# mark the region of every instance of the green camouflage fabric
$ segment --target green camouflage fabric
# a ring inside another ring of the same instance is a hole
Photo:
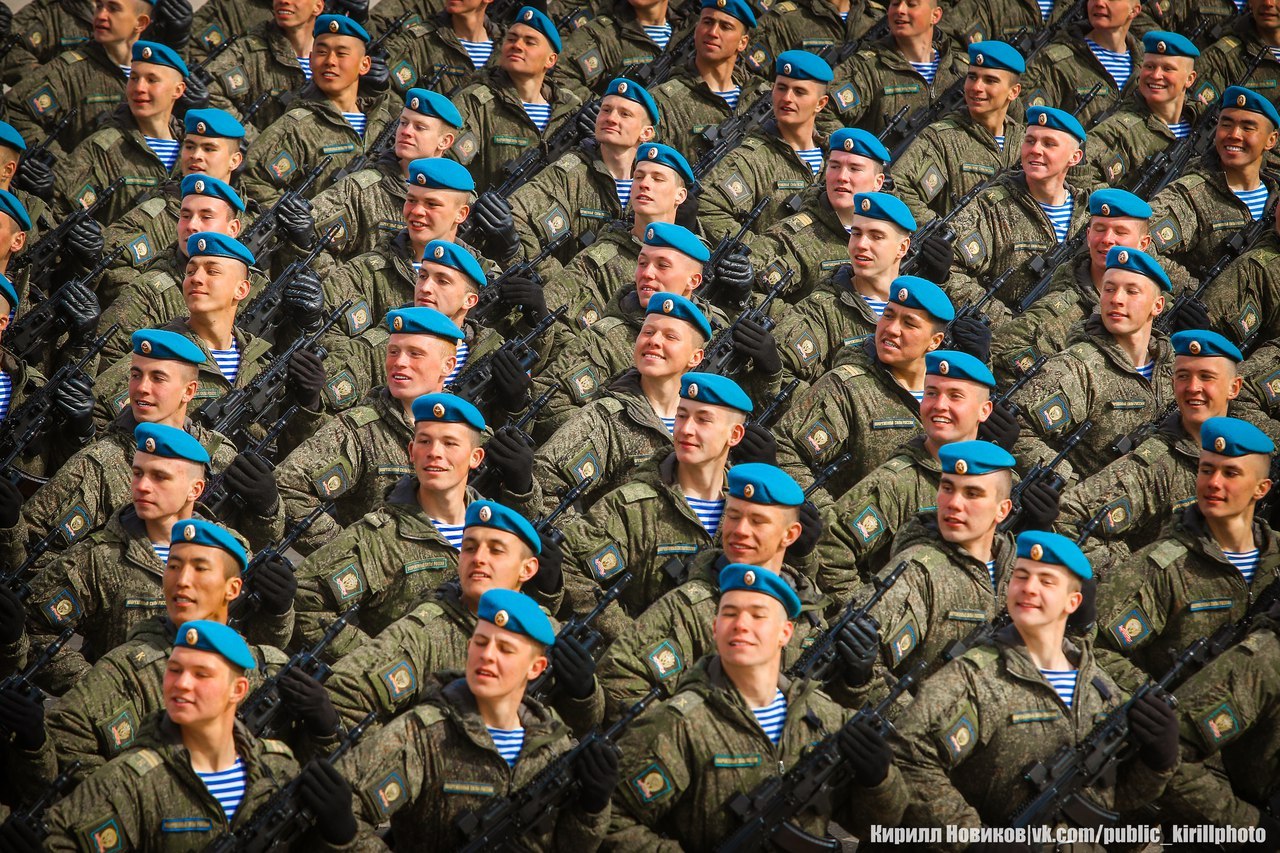
[[[487,64],[477,69],[452,26],[450,16],[445,12],[439,12],[431,19],[408,25],[389,38],[384,46],[392,89],[402,96],[412,87],[419,86],[441,92],[448,93],[469,85],[490,69],[497,68],[504,31],[498,23],[486,18],[484,24],[487,37],[493,42],[493,49]]]
[[[1238,404],[1247,409],[1274,419],[1280,414],[1280,342],[1270,342],[1257,349],[1241,366],[1241,372],[1245,379],[1240,396],[1237,399]]]
[[[1228,187],[1224,172],[1219,168],[1205,168],[1192,170],[1161,190],[1150,202],[1153,209],[1151,233],[1155,251],[1170,256],[1196,274],[1202,274],[1225,253],[1225,243],[1236,232],[1247,227],[1253,222],[1248,207]],[[1260,179],[1268,190],[1269,201],[1275,197],[1278,184],[1264,171]]]
[[[247,31],[213,60],[206,70],[212,81],[209,87],[210,107],[224,110],[246,125],[247,142],[284,115],[286,109],[278,96],[299,91],[309,82],[291,44],[272,18]],[[270,96],[258,106],[251,119],[245,119],[246,114],[259,97],[269,92]]]
[[[115,109],[124,99],[125,75],[96,42],[87,42],[74,48],[63,51],[12,87],[4,96],[4,118],[21,134],[28,145],[39,144],[70,109],[78,107],[78,112],[49,149],[59,161],[94,131],[98,117]]]
[[[848,252],[844,250],[845,264],[827,276],[828,282],[784,314],[773,333],[783,365],[783,384],[794,378],[802,379],[802,387],[811,386],[833,367],[837,358],[846,348],[857,347],[873,337],[878,319],[871,307],[853,288],[852,271],[847,262]]]
[[[552,80],[568,88],[585,101],[593,93],[602,94],[610,80],[648,64],[664,52],[646,33],[638,21],[630,3],[618,3],[568,34],[562,32],[563,49],[559,54],[559,60],[550,75]],[[674,27],[666,50],[675,49],[683,36],[670,9],[666,20]]]
[[[1146,170],[1149,158],[1171,147],[1177,140],[1167,124],[1152,113],[1141,94],[1135,90],[1118,104],[1114,111],[1089,132],[1084,161],[1070,172],[1072,181],[1092,190],[1106,186],[1125,187],[1134,186]],[[1195,116],[1190,101],[1184,109],[1182,120],[1194,123]],[[1137,80],[1136,69],[1132,79]]]
[[[849,260],[848,246],[849,234],[830,204],[825,189],[816,186],[802,192],[787,208],[799,207],[797,211],[776,222],[750,241],[753,263],[770,286],[789,269],[796,275],[780,296],[784,300],[802,305],[805,298]]]
[[[273,20],[272,4],[266,0],[209,0],[195,10],[192,29],[192,38],[188,46],[190,61],[202,61],[211,49],[228,40],[248,33],[259,25]]]
[[[904,107],[908,107],[908,114],[929,105],[955,82],[965,78],[969,65],[967,53],[934,29],[934,48],[939,59],[934,82],[930,85],[900,53],[892,36],[877,40],[855,54],[835,69],[835,81],[832,85],[831,106],[843,125],[861,127],[877,135],[885,129],[888,122]]]
[[[581,144],[552,163],[513,193],[509,200],[525,257],[534,257],[545,245],[567,233],[571,236],[555,255],[563,265],[577,253],[580,239],[587,232],[601,232],[611,221],[623,219],[624,211],[618,198],[614,178],[599,155],[597,146],[593,140]],[[549,259],[540,269],[546,278],[559,266]]]
[[[348,175],[318,193],[311,203],[316,236],[321,237],[338,228],[325,252],[337,264],[347,263],[365,253],[375,251],[404,230],[403,208],[407,194],[406,180],[399,162],[392,153],[388,153],[368,167]]]
[[[14,463],[15,472],[38,478],[46,474],[52,474],[64,460],[79,450],[80,446],[74,439],[57,429],[49,429],[43,437],[32,443]],[[47,380],[39,371],[20,360],[9,351],[0,346],[0,369],[11,378],[11,393],[8,412],[13,413],[20,407],[36,392],[45,386]]]
[[[752,73],[772,79],[773,65],[778,54],[789,49],[799,49],[819,53],[837,45],[842,47],[863,37],[884,14],[885,4],[856,0],[850,2],[847,17],[843,18],[830,0],[784,0],[766,5],[769,14],[761,15],[744,57],[746,66]]]
[[[1206,287],[1202,297],[1214,328],[1223,332],[1248,353],[1256,343],[1275,340],[1280,334],[1280,281],[1276,278],[1280,263],[1280,239],[1273,230],[1267,233],[1251,248],[1233,262]]]
[[[1115,81],[1085,42],[1089,29],[1086,23],[1082,28],[1061,33],[1040,52],[1022,77],[1023,91],[1021,101],[1024,106],[1051,106],[1073,112],[1084,127],[1088,128],[1097,117],[1129,95],[1137,92],[1138,73],[1144,53],[1140,38],[1130,31],[1126,36],[1126,48],[1130,58],[1130,75],[1123,89],[1117,90]],[[1080,106],[1096,85],[1101,87],[1089,103]]]
[[[1261,91],[1272,91],[1280,84],[1280,61],[1274,57],[1249,18],[1245,16],[1232,31],[1202,51],[1201,56],[1195,61],[1197,79],[1189,94],[1189,100],[1195,100],[1201,110],[1218,102],[1226,88],[1232,85],[1242,85]],[[1246,72],[1260,55],[1260,61],[1246,78]]]
[[[1198,32],[1212,33],[1216,28],[1235,29],[1232,25],[1240,23],[1239,9],[1229,0],[1209,0],[1205,3],[1192,0],[1155,0],[1142,6],[1143,15],[1149,14],[1160,29],[1195,36],[1197,43],[1204,44],[1206,40],[1203,36],[1194,35]]]
[[[704,131],[737,115],[745,114],[756,100],[769,95],[771,87],[765,80],[753,75],[742,61],[736,63],[731,82],[740,89],[737,106],[731,109],[726,101],[712,90],[699,74],[693,59],[674,70],[669,78],[651,91],[661,115],[661,123],[657,129],[659,139],[685,154],[692,165],[710,149],[710,143],[703,135]]]
[[[544,292],[548,308],[554,310],[563,306],[567,308],[566,324],[577,333],[588,329],[607,315],[612,302],[633,291],[639,253],[643,245],[624,221],[616,221],[601,229],[592,244],[576,254],[560,273],[544,281]]]
[[[40,66],[51,61],[58,53],[89,41],[92,33],[93,4],[84,0],[34,0],[15,12],[9,32],[22,35],[17,43],[0,62],[0,83],[13,87],[27,75],[38,71]]]
[[[992,39],[1013,41],[1024,32],[1034,36],[1048,26],[1054,25],[1075,6],[1072,2],[1054,2],[1046,21],[1036,0],[960,0],[954,6],[947,9],[938,27],[954,36],[961,44]],[[1142,34],[1156,27],[1144,7],[1131,25],[1131,31],[1140,38]]]
[[[410,16],[404,25],[421,22],[442,10],[443,4],[436,0],[382,0],[376,4],[372,4],[366,28],[375,37],[382,34],[405,12],[409,12]]]

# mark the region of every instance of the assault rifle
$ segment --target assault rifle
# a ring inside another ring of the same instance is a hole
[[[1086,0],[1078,0],[1064,15],[1033,35],[1028,35],[1015,45],[1029,66],[1038,53],[1052,41],[1061,32],[1085,20],[1087,16],[1087,9]]]
[[[745,321],[749,320],[759,324],[767,331],[775,327],[776,323],[768,314],[769,306],[783,291],[795,276],[795,269],[788,269],[779,278],[760,303],[741,312],[733,323],[721,330],[706,347],[701,368],[702,371],[724,376],[732,376],[740,371],[745,365],[744,361],[735,350],[733,340],[734,331]]]
[[[563,306],[550,312],[524,335],[507,341],[496,351],[468,364],[449,389],[452,393],[464,398],[483,411],[489,404],[495,393],[492,384],[493,372],[492,361],[497,352],[506,351],[511,352],[524,371],[530,369],[536,362],[539,355],[532,345],[543,334],[551,328],[554,323],[565,315],[567,308]]]
[[[28,833],[41,841],[48,836],[49,831],[44,821],[44,816],[50,806],[67,794],[74,785],[76,775],[82,765],[81,761],[77,759],[72,762],[43,789],[38,798],[25,808],[12,812],[4,822],[4,826],[21,826],[26,828]]]
[[[235,498],[225,487],[226,469],[208,480],[199,499],[209,510],[212,515],[224,520]],[[257,455],[265,459],[272,457],[271,449],[290,420],[300,408],[297,404],[293,404],[282,413],[262,437],[251,444],[243,452]]]
[[[34,243],[12,260],[8,274],[10,278],[16,280],[17,275],[29,265],[32,269],[32,277],[42,282],[54,273],[58,267],[56,260],[68,235],[82,223],[95,218],[97,213],[126,183],[122,176],[100,191],[90,205],[76,210],[51,231],[46,232]]]
[[[821,488],[836,474],[854,458],[851,452],[845,452],[817,472],[812,482],[804,491],[804,498],[808,499]]]
[[[240,34],[235,34],[230,37],[224,39],[215,46],[213,46],[204,59],[199,62],[189,66],[188,73],[188,78],[197,78],[206,85],[213,82],[213,77],[207,70],[215,60],[240,38]]]
[[[257,551],[242,574],[242,592],[230,605],[229,623],[238,628],[255,611],[260,601],[260,597],[253,585],[253,579],[262,564],[276,557],[284,559],[286,563],[291,563],[284,555],[311,526],[323,515],[333,511],[334,503],[330,501],[319,505],[292,525],[278,542],[271,546]]]
[[[73,636],[75,630],[73,626],[68,626],[59,634],[57,638],[47,645],[40,655],[30,662],[21,672],[13,674],[0,681],[0,692],[10,692],[24,696],[42,699],[45,693],[33,682],[37,674],[50,664],[57,654]],[[6,726],[0,725],[0,730],[5,730]]]
[[[577,145],[583,139],[578,120],[599,104],[601,99],[593,98],[582,105],[579,110],[567,119],[548,137],[537,145],[531,147],[518,157],[507,162],[502,168],[506,176],[493,191],[502,198],[509,198],[515,191],[546,166],[554,162]]]
[[[1160,429],[1166,419],[1178,411],[1177,401],[1172,401],[1157,415],[1152,419],[1141,424],[1129,433],[1118,437],[1112,442],[1111,449],[1119,456],[1124,456],[1136,449],[1140,444]]]
[[[670,76],[673,69],[687,63],[695,54],[694,27],[676,44],[665,50],[657,57],[639,68],[629,71],[626,76],[649,90],[665,82]]]
[[[896,161],[915,140],[922,130],[964,105],[964,85],[966,77],[962,76],[954,81],[941,93],[926,106],[916,110],[900,123],[901,127],[894,127],[894,134],[891,138],[896,143],[890,146],[891,162]]]
[[[853,600],[848,604],[839,619],[829,625],[826,631],[803,651],[800,657],[786,671],[786,676],[791,679],[819,676],[834,662],[837,656],[836,644],[844,627],[868,615],[871,610],[902,575],[910,564],[904,559],[887,575],[873,579],[874,591],[862,605]]]
[[[1017,522],[1022,510],[1021,497],[1030,486],[1043,480],[1059,491],[1065,483],[1065,479],[1056,471],[1058,467],[1084,438],[1094,425],[1093,420],[1085,420],[1069,435],[1060,451],[1047,463],[1038,463],[1032,467],[1013,489],[1011,495],[1012,509],[1008,516],[997,525],[998,532],[1008,532]]]
[[[389,121],[364,151],[356,156],[334,174],[332,185],[346,177],[362,170],[377,162],[385,153],[392,150],[399,130],[399,119]]]
[[[501,317],[495,315],[503,304],[501,298],[501,288],[504,283],[516,278],[529,278],[537,282],[543,281],[537,270],[543,261],[554,254],[568,239],[569,231],[542,245],[541,249],[533,256],[513,264],[487,284],[481,292],[477,302],[467,313],[468,318],[483,326],[490,326]]]
[[[1047,252],[1032,259],[1024,267],[1039,277],[1037,281],[1017,305],[1014,311],[1015,316],[1020,315],[1031,307],[1031,305],[1047,292],[1052,282],[1053,275],[1059,266],[1068,262],[1079,253],[1086,240],[1087,224],[1067,240],[1056,245]],[[1011,270],[1003,275],[1010,275]]]
[[[734,236],[725,235],[721,240],[704,265],[704,276],[709,279],[709,286],[700,293],[701,297],[711,302],[718,302],[722,288],[712,274],[718,264],[725,258],[737,252],[749,253],[749,248],[745,245],[745,241],[755,223],[768,205],[771,199],[767,195],[753,207],[742,221],[742,226]],[[745,299],[735,304],[727,306],[740,312],[745,306]]]
[[[761,95],[748,109],[733,116],[718,125],[714,125],[704,130],[702,136],[712,145],[695,163],[692,170],[696,179],[701,180],[726,156],[740,144],[750,130],[771,118],[773,114],[772,92],[768,91]]]
[[[240,238],[240,242],[253,254],[260,268],[266,269],[267,265],[264,260],[275,248],[274,237],[279,227],[279,209],[288,200],[302,198],[330,165],[333,159],[333,155],[327,155],[318,164],[305,174],[300,182],[286,191],[274,205],[248,227]],[[314,259],[320,252],[314,252],[310,257]]]
[[[594,628],[593,623],[611,603],[617,601],[633,577],[630,572],[626,572],[604,592],[599,596],[596,604],[590,611],[583,615],[576,614],[562,626],[556,637],[557,642],[566,637],[572,637],[580,643],[590,652],[600,645],[602,637],[599,631]],[[553,650],[551,661],[540,675],[528,684],[525,695],[544,703],[554,693],[555,687],[553,672],[555,663]]]
[[[560,386],[556,384],[534,400],[520,418],[508,425],[532,445],[532,439],[528,431],[541,411],[560,390]],[[482,495],[495,494],[499,483],[494,481],[499,476],[486,458],[470,477],[469,485]]]
[[[992,399],[993,405],[1000,406],[1011,402],[1014,395],[1028,382],[1041,371],[1050,358],[1042,355],[1037,358],[1009,387]]]
[[[963,195],[954,200],[952,207],[944,216],[934,218],[915,233],[912,237],[912,244],[900,267],[901,275],[914,274],[918,261],[919,247],[936,234],[953,243],[956,236],[951,224],[959,213],[980,193],[988,187],[995,179],[981,181]]]
[[[34,361],[46,347],[55,346],[58,339],[67,328],[65,317],[60,309],[66,293],[75,287],[91,285],[124,251],[124,247],[120,246],[101,256],[96,264],[84,274],[64,284],[24,315],[17,317],[11,327],[4,333],[4,346],[24,361]]]
[[[789,401],[800,385],[801,379],[793,379],[776,394],[769,402],[766,407],[751,416],[749,422],[765,429],[771,429],[781,417],[784,412]]]

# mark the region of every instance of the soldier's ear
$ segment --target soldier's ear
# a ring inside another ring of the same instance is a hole
[[[548,57],[544,65],[544,71],[550,72],[558,62],[558,54],[552,51],[548,56]]]
[[[485,458],[485,451],[484,447],[476,447],[471,453],[468,465],[470,470],[477,470]]]

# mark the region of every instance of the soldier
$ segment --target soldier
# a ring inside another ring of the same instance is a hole
[[[455,823],[463,812],[481,809],[496,797],[509,797],[537,778],[540,772],[573,746],[570,730],[553,710],[525,694],[529,684],[547,669],[549,647],[556,655],[562,646],[550,622],[533,600],[514,590],[491,587],[476,601],[477,620],[466,649],[465,675],[454,672],[430,703],[414,707],[351,751],[339,764],[343,774],[353,781],[361,820],[371,827],[390,820],[397,846],[421,849],[437,845],[458,849],[468,840]],[[617,782],[617,754],[608,742],[596,739],[570,767],[579,787],[572,802],[545,816],[554,818],[521,835],[519,843],[533,850],[596,850],[610,818],[610,797]],[[528,540],[515,544],[517,534],[495,513],[472,547],[486,552],[491,545],[520,548],[532,554]]]
[[[1084,477],[1097,471],[1106,461],[1113,440],[1126,434],[1172,401],[1173,349],[1166,335],[1154,328],[1154,321],[1164,309],[1166,295],[1171,289],[1169,278],[1155,258],[1135,248],[1115,245],[1107,252],[1106,271],[1102,281],[1098,313],[1075,331],[1069,348],[1049,360],[1041,371],[1015,394],[1014,399],[1035,434],[1056,445],[1088,419],[1094,426],[1068,456],[1074,470]]]
[[[673,29],[674,13],[668,1],[626,0],[597,15],[571,33],[564,48],[565,62],[559,63],[552,78],[566,86],[585,101],[592,92],[601,92],[606,81],[652,62],[660,55],[674,48],[680,41]],[[614,87],[610,82],[605,92]]]
[[[754,74],[767,77],[774,73],[780,52],[795,48],[826,53],[836,48],[843,50],[858,45],[871,28],[883,17],[885,7],[879,3],[857,2],[853,0],[783,0],[764,7],[770,14],[763,15],[758,32],[753,37],[745,56],[747,68]]]
[[[403,93],[414,85],[454,92],[466,86],[487,70],[497,66],[494,45],[502,40],[502,24],[489,18],[490,1],[486,0],[452,0],[442,4],[444,8],[425,19],[407,25],[389,37],[385,45],[392,84],[396,91]]]
[[[334,175],[356,154],[377,137],[391,117],[392,97],[384,93],[375,97],[359,97],[360,76],[370,71],[370,59],[365,50],[371,38],[360,25],[343,15],[321,15],[316,19],[311,60],[313,78],[285,114],[265,129],[249,148],[243,184],[246,193],[265,206],[273,204],[299,176],[318,165],[326,155],[334,158],[313,183],[311,195],[331,183]]]
[[[1280,18],[1266,0],[1246,0],[1244,10],[1237,5],[1229,12],[1232,18],[1240,17],[1231,23],[1223,36],[1206,49],[1198,67],[1198,82],[1191,95],[1201,108],[1209,107],[1222,98],[1227,87],[1237,85],[1249,89],[1268,90],[1274,88],[1280,80],[1280,62],[1269,49],[1280,40]]]
[[[1156,800],[1178,764],[1177,723],[1166,693],[1155,689],[1126,709],[1119,664],[1103,669],[1091,643],[1065,637],[1068,618],[1083,604],[1082,584],[1094,576],[1088,561],[1069,538],[1028,530],[1017,537],[1017,557],[1004,599],[1013,623],[995,634],[993,643],[978,645],[943,667],[920,686],[916,699],[897,720],[888,738],[911,797],[904,819],[906,827],[1004,827],[1029,793],[1023,775],[1030,761],[1048,760],[1060,746],[1077,747],[1093,730],[1100,716],[1124,712],[1137,747],[1136,756],[1120,764],[1114,784],[1089,786],[1087,797],[1103,807],[1126,811]],[[1102,845],[1076,844],[1072,848],[1101,851]],[[1056,814],[1044,814],[1046,826],[1059,819]],[[951,844],[942,849],[961,849],[964,844]]]
[[[1167,254],[1194,272],[1202,273],[1221,255],[1229,235],[1262,218],[1277,187],[1275,180],[1262,172],[1263,159],[1280,138],[1280,115],[1270,101],[1250,90],[1233,86],[1224,93],[1214,138],[1218,163],[1190,171],[1159,192],[1152,200],[1154,224],[1152,228],[1154,247],[1162,254]]]
[[[1280,251],[1280,235],[1274,227],[1269,230],[1245,252],[1207,285],[1202,295],[1206,316],[1204,325],[1219,329],[1252,355],[1257,345],[1280,338],[1280,290],[1276,285],[1277,255]]]
[[[16,85],[26,73],[32,72],[55,57],[57,53],[90,40],[93,29],[94,5],[86,0],[38,0],[26,4],[15,12],[10,10],[3,22],[4,38],[19,37],[0,64],[0,82],[10,86]]]
[[[951,212],[958,201],[976,187],[1017,166],[1021,148],[1014,144],[1024,136],[1025,128],[1009,111],[1022,92],[1020,77],[1026,70],[1025,61],[1016,48],[1004,42],[991,40],[968,45],[969,65],[964,84],[964,107],[923,129],[894,163],[894,190],[908,206],[918,222],[923,223]]]
[[[244,36],[261,24],[271,21],[274,16],[274,3],[269,0],[209,0],[195,10],[191,29],[192,39],[188,49],[192,62],[205,60],[209,52],[229,40]]]
[[[1241,617],[1255,598],[1280,577],[1280,546],[1271,527],[1254,510],[1270,489],[1269,462],[1276,445],[1257,427],[1234,418],[1211,418],[1200,427],[1201,453],[1196,479],[1196,501],[1163,530],[1160,538],[1120,565],[1101,589],[1099,609],[1099,642],[1118,651],[1158,678],[1174,655],[1218,627]]]
[[[609,839],[610,850],[653,850],[663,838],[677,840],[683,849],[707,849],[737,828],[726,805],[736,793],[749,793],[760,783],[794,765],[814,741],[837,733],[838,757],[849,765],[848,783],[822,807],[802,813],[793,826],[822,837],[830,818],[859,837],[867,837],[870,824],[896,825],[907,796],[887,745],[870,721],[846,726],[853,713],[821,693],[812,679],[791,680],[781,674],[782,651],[792,638],[802,603],[782,577],[767,569],[732,563],[719,573],[721,594],[713,629],[717,654],[705,657],[684,678],[673,696],[650,711],[628,730],[619,743],[624,758]]]
[[[0,121],[0,189],[12,193],[29,213],[33,228],[28,236],[33,244],[38,237],[40,229],[49,225],[48,204],[53,199],[53,183],[52,162],[35,154],[27,155],[28,146],[20,133],[6,122]],[[87,222],[68,236],[67,250],[77,250],[82,262],[95,263],[100,249],[101,234],[97,222]],[[82,239],[92,239],[89,245],[79,245]],[[16,254],[16,247],[10,254]]]
[[[703,192],[700,198],[700,216],[705,234],[716,239],[739,230],[741,220],[763,197],[771,200],[753,227],[753,234],[763,231],[762,224],[776,219],[782,202],[791,194],[813,185],[823,166],[826,137],[815,129],[816,118],[829,100],[827,92],[833,78],[831,67],[817,55],[803,51],[786,51],[777,58],[777,72],[772,91],[773,117],[751,130],[740,145],[702,177]]]

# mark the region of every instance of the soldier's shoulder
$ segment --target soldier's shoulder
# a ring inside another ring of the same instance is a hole
[[[1168,569],[1189,553],[1188,547],[1178,539],[1172,538],[1166,538],[1144,549],[1146,558],[1151,564],[1160,569]]]
[[[1075,54],[1076,50],[1075,42],[1076,37],[1072,35],[1066,35],[1072,41],[1055,41],[1046,46],[1040,56],[1033,62],[1033,66],[1051,67],[1070,60]]]
[[[340,420],[353,428],[358,429],[369,425],[379,420],[380,414],[374,406],[362,405],[348,410],[340,416]]]
[[[123,134],[119,128],[113,127],[105,127],[96,131],[87,138],[86,144],[101,151],[111,151],[119,145],[123,138]]]
[[[163,767],[164,763],[162,756],[158,751],[148,747],[142,747],[128,751],[112,762],[129,771],[137,777],[144,777]]]
[[[800,211],[785,218],[778,223],[774,228],[778,231],[785,234],[792,235],[805,231],[813,225],[815,221],[815,217],[811,213],[804,211]]]

